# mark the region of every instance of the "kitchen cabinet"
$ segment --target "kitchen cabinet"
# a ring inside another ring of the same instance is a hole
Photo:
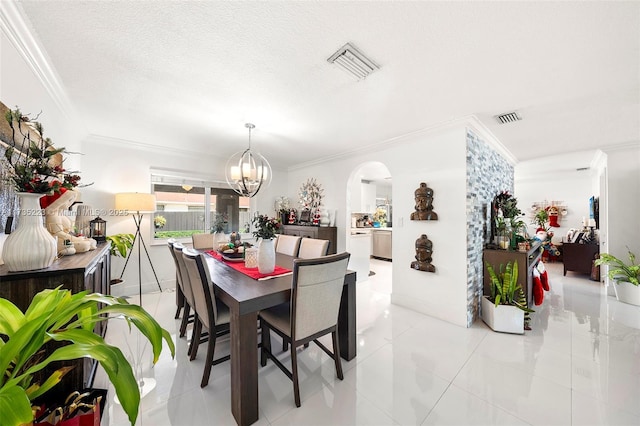
[[[9,300],[24,312],[35,295],[45,289],[52,289],[60,286],[75,293],[86,290],[90,292],[98,292],[109,295],[110,273],[110,242],[99,243],[96,250],[63,257],[57,260],[48,268],[33,271],[17,272],[8,272],[6,265],[0,265],[0,297]],[[48,393],[47,397],[53,399],[63,399],[70,393],[70,389],[81,389],[91,387],[98,363],[92,359],[84,358],[75,360],[54,363],[45,369],[41,377],[47,377],[54,371],[62,366],[70,366],[74,367],[66,376],[62,378],[62,382]],[[107,321],[95,325],[94,331],[102,337],[106,333]],[[49,355],[60,344],[52,341],[42,356]]]
[[[310,238],[328,240],[329,242],[328,254],[336,254],[337,246],[337,227],[323,227],[317,226],[295,225],[283,225],[282,228],[283,229],[282,234],[287,235],[299,236],[305,238]]]
[[[541,257],[543,251],[539,242],[530,247],[532,248],[526,252],[506,250],[483,249],[484,289],[484,295],[490,295],[490,278],[486,268],[487,263],[491,264],[497,274],[501,265],[505,265],[509,262],[516,261],[518,265],[518,277],[517,284],[521,286],[527,298],[528,307],[533,307],[533,269],[537,264]]]
[[[375,229],[377,230],[372,230],[372,256],[375,257],[390,260],[392,259],[392,230],[379,230]]]

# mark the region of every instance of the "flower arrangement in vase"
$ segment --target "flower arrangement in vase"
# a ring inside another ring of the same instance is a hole
[[[277,232],[281,225],[277,219],[269,217],[265,215],[256,215],[253,220],[254,229],[253,236],[260,240],[258,250],[258,271],[263,274],[268,274],[273,272],[275,268],[275,249],[273,240]]]
[[[54,148],[50,139],[43,136],[43,127],[39,122],[31,120],[17,108],[13,110],[6,110],[5,117],[11,131],[11,140],[2,157],[3,168],[7,170],[7,182],[16,191],[20,202],[20,214],[16,230],[10,234],[5,242],[3,259],[9,271],[13,272],[34,270],[49,267],[54,261],[58,252],[58,244],[56,238],[43,226],[40,198],[46,195],[53,195],[78,187],[80,178],[77,174],[65,170],[62,166],[62,158],[65,148]]]
[[[270,217],[266,215],[256,215],[253,220],[254,229],[253,234],[254,237],[263,239],[273,239],[280,228],[281,225],[277,219]]]

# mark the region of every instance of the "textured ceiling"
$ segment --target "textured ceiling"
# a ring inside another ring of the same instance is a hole
[[[67,1],[19,1],[18,8],[54,68],[72,104],[92,134],[225,156],[247,146],[246,121],[256,123],[253,142],[276,167],[287,167],[346,152],[455,119],[475,114],[519,160],[638,141],[640,137],[640,2],[321,2]],[[352,42],[382,67],[364,81],[357,81],[325,60],[345,42]],[[500,126],[492,116],[517,109],[525,120]]]

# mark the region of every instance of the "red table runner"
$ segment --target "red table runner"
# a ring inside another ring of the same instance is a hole
[[[286,275],[293,273],[291,270],[276,265],[274,271],[269,274],[261,274],[257,268],[246,268],[244,262],[233,262],[227,261],[222,258],[221,254],[216,251],[211,250],[204,252],[219,261],[224,263],[230,267],[254,279],[259,280],[263,280]]]

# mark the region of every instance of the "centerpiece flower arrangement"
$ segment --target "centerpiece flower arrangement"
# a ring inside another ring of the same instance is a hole
[[[258,215],[254,217],[253,222],[254,227],[253,236],[257,238],[261,238],[264,240],[269,239],[273,239],[280,228],[281,224],[277,219],[270,217],[266,215]]]
[[[39,122],[31,120],[17,108],[6,112],[5,117],[12,131],[12,143],[4,152],[4,161],[7,166],[9,184],[18,192],[48,194],[59,193],[61,188],[72,189],[79,185],[80,176],[66,170],[60,165],[61,161],[55,161],[57,157],[66,152],[65,148],[54,148],[50,139],[43,136],[43,126]]]

